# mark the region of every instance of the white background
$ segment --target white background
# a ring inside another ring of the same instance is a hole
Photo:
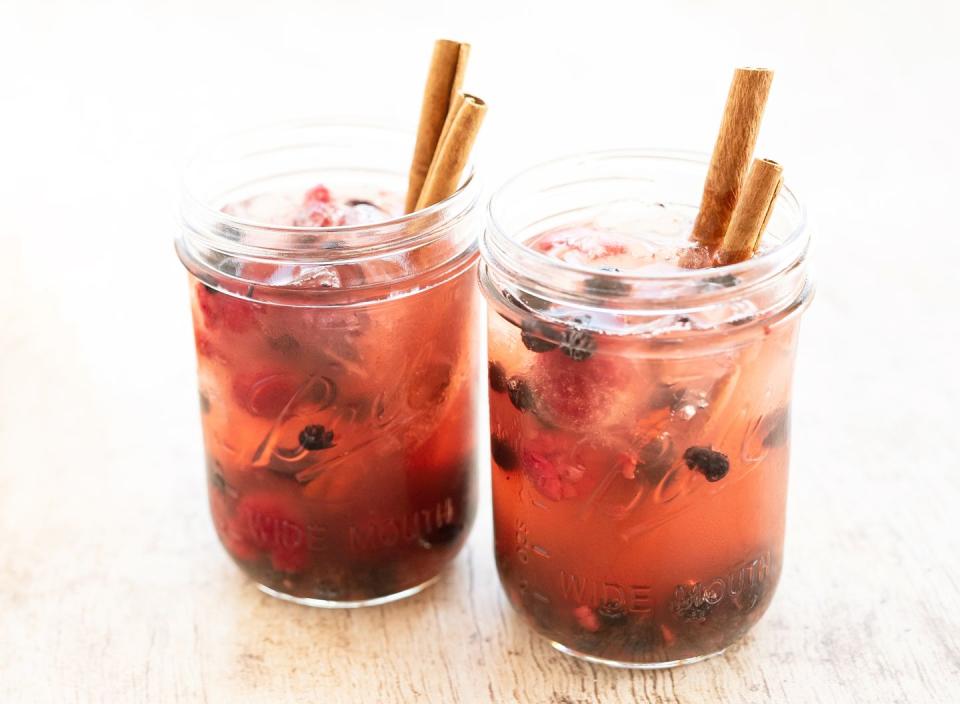
[[[957,502],[960,497],[958,314],[960,62],[957,3],[858,1],[500,2],[449,3],[360,0],[336,2],[87,2],[0,0],[0,395],[0,556],[0,602],[10,619],[0,677],[15,694],[38,662],[11,646],[12,633],[54,648],[47,621],[62,617],[55,604],[27,598],[67,573],[81,586],[91,551],[120,575],[138,546],[129,531],[161,506],[186,495],[198,530],[206,536],[193,352],[184,274],[174,254],[178,170],[195,147],[223,132],[291,118],[346,115],[414,126],[433,38],[448,35],[474,44],[466,87],[491,105],[477,154],[488,185],[537,160],[585,149],[656,146],[710,151],[734,65],[763,65],[777,70],[757,154],[784,163],[787,181],[806,203],[814,226],[814,266],[820,290],[804,324],[798,368],[788,568],[778,603],[826,603],[850,617],[832,638],[850,640],[872,655],[875,669],[901,668],[884,701],[947,691],[946,671],[960,677]],[[806,626],[827,629],[826,608]]]

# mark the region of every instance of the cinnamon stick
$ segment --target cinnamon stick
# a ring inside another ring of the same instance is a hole
[[[485,102],[473,95],[464,94],[462,100],[458,102],[458,109],[437,149],[415,208],[419,210],[442,200],[455,192],[475,141],[487,109]]]
[[[755,253],[773,209],[774,203],[782,184],[782,167],[774,161],[766,159],[756,159],[753,163],[741,194],[733,213],[718,254],[719,264],[730,264],[748,259]]]
[[[714,148],[698,214],[693,230],[693,240],[713,250],[722,242],[738,199],[752,155],[773,76],[772,70],[759,68],[737,68],[734,73],[727,99],[720,129]]]
[[[405,212],[409,213],[414,210],[433,159],[453,101],[459,92],[463,81],[470,49],[469,44],[442,39],[436,40],[423,97],[417,137],[412,161],[409,172],[408,187],[405,204]]]

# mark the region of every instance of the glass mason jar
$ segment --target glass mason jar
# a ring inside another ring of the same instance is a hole
[[[403,194],[412,135],[374,127],[303,124],[251,132],[225,141],[196,159],[186,172],[182,210],[183,230],[175,245],[190,279],[210,505],[218,537],[234,561],[268,594],[309,605],[341,607],[382,603],[414,594],[433,582],[463,545],[476,513],[475,399],[481,319],[475,281],[478,187],[472,175],[446,200],[415,213],[372,224],[332,227],[296,227],[251,221],[223,211],[251,196],[304,192],[320,183],[360,199],[373,192]]]
[[[756,622],[770,603],[782,569],[792,372],[799,318],[813,291],[804,266],[807,243],[803,209],[789,189],[783,188],[766,231],[764,249],[751,260],[725,267],[685,270],[678,267],[602,268],[545,254],[529,244],[536,236],[575,227],[650,234],[657,245],[683,246],[695,215],[708,163],[702,157],[676,152],[622,151],[572,157],[535,167],[508,182],[491,198],[488,227],[482,242],[481,286],[488,301],[491,447],[496,559],[501,581],[514,607],[560,651],[610,665],[655,668],[695,661],[724,650]],[[590,246],[617,248],[602,237]]]

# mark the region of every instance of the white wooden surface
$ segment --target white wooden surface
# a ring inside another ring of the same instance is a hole
[[[0,274],[0,698],[1,702],[439,702],[526,701],[948,702],[960,700],[960,484],[957,263],[960,259],[956,220],[958,13],[955,3],[681,1],[670,3],[483,2],[457,8],[439,2],[261,3],[250,0],[153,3],[0,1]],[[554,653],[513,617],[499,590],[493,565],[487,503],[468,549],[440,585],[407,603],[354,612],[320,612],[262,597],[235,571],[215,541],[205,505],[186,287],[173,253],[175,177],[183,155],[210,134],[271,120],[342,113],[413,123],[431,39],[445,33],[475,42],[468,85],[492,104],[481,147],[491,182],[542,157],[583,149],[622,146],[710,147],[732,65],[759,64],[778,68],[759,151],[782,162],[814,217],[819,293],[802,330],[786,567],[776,600],[764,621],[725,657],[665,673],[629,673],[588,666]]]

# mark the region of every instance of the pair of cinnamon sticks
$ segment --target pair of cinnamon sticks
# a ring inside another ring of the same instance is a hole
[[[715,254],[718,264],[729,264],[749,259],[757,250],[782,183],[782,166],[768,159],[756,159],[750,164],[773,76],[769,69],[753,68],[737,68],[728,95],[720,130],[711,160],[699,211],[692,234],[695,241]]]
[[[782,183],[782,167],[770,159],[755,159],[748,170],[773,76],[769,69],[739,68],[735,72],[728,96],[719,134],[714,149],[692,238],[722,264],[735,263],[749,258],[756,252]],[[405,212],[410,213],[441,201],[456,191],[487,109],[483,100],[461,91],[470,49],[469,44],[446,40],[436,40],[422,104],[416,144],[410,170]]]
[[[441,39],[436,41],[424,94],[414,154],[409,173],[409,180],[404,212],[410,213],[441,201],[456,191],[487,109],[486,105],[481,99],[461,91],[470,49],[470,44]]]

